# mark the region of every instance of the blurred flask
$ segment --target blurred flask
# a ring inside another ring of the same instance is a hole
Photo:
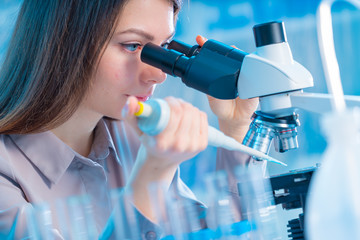
[[[359,132],[360,128],[360,110],[357,108],[353,109],[348,109],[342,112],[336,112],[324,116],[322,124],[323,128],[328,140],[328,145],[322,158],[321,167],[315,172],[310,184],[305,219],[305,232],[308,239],[313,240],[350,239],[360,239],[360,169],[360,136]]]
[[[122,189],[116,189],[111,191],[111,196],[112,204],[114,207],[112,214],[112,218],[114,222],[114,239],[120,239],[124,240],[131,239],[141,239],[140,233],[139,224],[135,210],[134,206],[132,204],[133,200],[132,196],[133,196],[130,190],[125,191]]]
[[[186,198],[180,196],[173,187],[169,188],[163,184],[158,182],[156,182],[149,185],[149,190],[151,194],[151,203],[154,210],[154,214],[157,222],[162,229],[163,233],[163,237],[162,240],[191,240],[210,239],[206,231],[202,229],[204,218],[201,216],[199,203],[193,200]]]
[[[75,240],[85,240],[96,239],[98,236],[93,209],[92,205],[88,196],[84,195],[85,196],[75,196],[64,199],[57,200],[56,205],[56,214],[57,216],[55,220],[58,221],[59,229],[64,239]]]
[[[208,174],[205,179],[206,185],[206,189],[208,196],[208,210],[206,218],[208,227],[210,229],[215,233],[213,235],[215,239],[233,240],[231,239],[247,239],[245,238],[239,238],[242,234],[247,232],[250,229],[239,229],[240,225],[234,228],[235,224],[239,220],[236,216],[236,199],[230,194],[228,180],[227,175],[225,171],[219,171],[212,173]]]
[[[45,240],[50,240],[54,239],[54,236],[52,232],[53,227],[52,220],[52,216],[51,211],[48,204],[44,203],[40,204],[36,204],[30,205],[26,209],[27,223],[28,221],[27,227],[28,229],[29,239],[38,240],[47,239]]]
[[[281,229],[279,225],[279,220],[274,201],[272,189],[268,178],[263,177],[263,172],[262,168],[254,166],[249,167],[239,166],[235,170],[238,186],[239,195],[240,199],[238,204],[241,214],[241,222],[248,222],[250,230],[244,234],[242,239],[261,240],[270,240],[281,239]]]

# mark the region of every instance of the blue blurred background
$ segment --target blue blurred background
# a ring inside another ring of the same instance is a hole
[[[327,93],[326,85],[318,45],[316,23],[316,11],[320,1],[316,0],[227,0],[223,1],[213,0],[185,0],[179,18],[175,39],[191,44],[195,44],[195,37],[200,34],[209,39],[215,39],[230,45],[234,45],[247,52],[255,52],[255,46],[252,29],[255,24],[278,20],[284,21],[288,40],[294,59],[306,67],[313,75],[315,86],[304,91],[319,93]],[[347,4],[339,3],[333,7],[333,22],[335,47],[340,69],[344,93],[350,95],[360,95],[360,83],[359,79],[360,69],[358,65],[360,61],[360,12]],[[276,153],[272,145],[270,155],[287,163],[288,167],[279,166],[271,164],[268,165],[269,174],[272,175],[313,166],[321,161],[321,156],[326,147],[326,140],[320,124],[321,115],[299,110],[301,125],[298,130],[299,149],[284,153]],[[215,169],[215,162],[216,148],[209,147],[193,159],[181,164],[181,177],[201,199],[206,203],[206,196],[204,192],[204,176]],[[179,78],[169,77],[167,81],[157,88],[155,97],[164,97],[170,95],[183,98],[208,113],[210,124],[217,127],[217,122],[208,105],[206,97],[202,94],[186,87]],[[0,0],[0,63],[4,56],[21,0]],[[285,218],[291,218],[288,213],[284,213]],[[299,213],[290,213],[295,217]]]

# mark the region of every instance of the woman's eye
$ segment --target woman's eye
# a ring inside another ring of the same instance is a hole
[[[141,49],[142,45],[138,43],[131,43],[127,44],[123,43],[120,45],[126,50],[130,52],[134,52],[140,49]]]

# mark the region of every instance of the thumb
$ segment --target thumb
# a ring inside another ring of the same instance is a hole
[[[132,96],[128,97],[128,98],[126,103],[122,110],[122,119],[133,127],[133,129],[137,132],[139,136],[143,134],[141,130],[138,127],[137,122],[137,118],[135,115],[135,114],[139,109],[140,107],[138,103],[138,99],[136,97]]]

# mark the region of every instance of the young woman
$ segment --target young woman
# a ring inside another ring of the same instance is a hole
[[[171,109],[170,121],[166,129],[155,137],[144,136],[136,126],[136,119],[133,115],[137,108],[137,101],[145,101],[151,97],[156,85],[162,83],[167,77],[162,71],[140,62],[141,47],[149,42],[165,47],[174,35],[176,19],[180,6],[179,0],[58,0],[52,1],[24,0],[6,58],[0,73],[0,235],[18,239],[28,237],[25,209],[33,204],[47,202],[52,206],[56,200],[71,196],[90,195],[98,233],[104,232],[114,206],[110,202],[109,190],[117,188],[131,189],[133,194],[133,204],[141,219],[141,236],[145,238],[150,231],[159,237],[147,187],[150,182],[162,182],[177,192],[182,198],[197,201],[176,174],[179,164],[193,157],[207,146],[207,115],[182,100],[170,97],[166,99]],[[256,109],[257,100],[240,101],[242,100],[222,101],[210,98],[211,108],[218,117],[220,128],[223,132],[241,141],[247,130],[252,112]],[[55,221],[52,231],[55,237],[61,239],[62,235]],[[236,162],[247,163],[249,156],[238,154]],[[223,151],[219,156],[225,158],[230,156],[234,159],[234,153]],[[206,40],[200,37],[196,40],[201,44]],[[57,214],[53,208],[53,217]]]

